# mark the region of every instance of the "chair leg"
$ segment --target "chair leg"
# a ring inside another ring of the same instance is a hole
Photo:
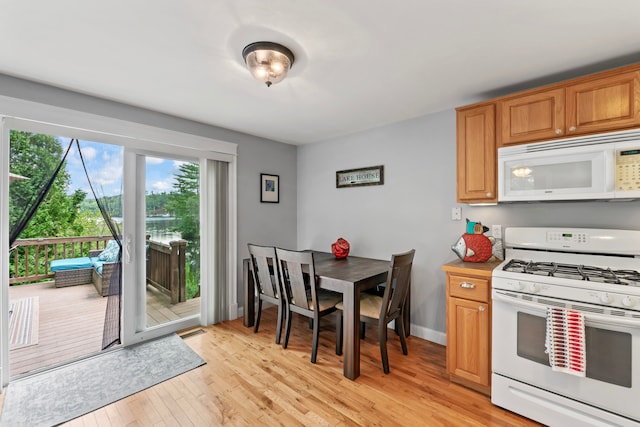
[[[398,328],[403,354],[406,355],[408,354],[408,351],[406,343],[406,334],[402,313],[396,320],[397,330]]]
[[[313,339],[312,346],[311,363],[316,363],[318,346],[319,336],[319,317],[318,317],[314,319],[313,320]]]
[[[284,311],[283,313],[283,303],[284,302],[280,301],[278,308],[277,330],[276,331],[276,344],[280,344],[281,340],[282,327]]]
[[[261,318],[262,306],[262,300],[258,295],[258,305],[257,312],[254,329],[254,333],[257,333],[259,328]]]
[[[285,334],[283,344],[283,348],[287,349],[290,334],[291,326],[291,318],[292,314],[290,310],[288,308],[286,311]]]
[[[314,325],[314,320],[313,318],[309,318],[308,323],[309,321],[309,329],[313,329]]]
[[[385,374],[389,374],[389,366],[387,348],[387,325],[380,322],[379,331],[379,342],[382,362],[383,366],[383,370]]]
[[[336,355],[342,355],[343,351],[343,317],[342,311],[338,310],[336,313]]]

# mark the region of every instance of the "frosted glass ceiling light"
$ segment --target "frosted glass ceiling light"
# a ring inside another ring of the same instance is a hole
[[[248,45],[244,48],[242,54],[246,64],[252,75],[258,80],[266,84],[268,87],[283,80],[294,63],[294,54],[287,48],[279,44],[271,42],[256,42]]]

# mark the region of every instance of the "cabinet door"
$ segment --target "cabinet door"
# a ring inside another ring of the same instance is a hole
[[[495,141],[495,104],[457,111],[457,200],[462,203],[479,202],[497,202],[496,181],[496,159],[497,155]]]
[[[566,88],[567,104],[567,135],[587,133],[621,129],[640,125],[640,72],[634,71],[590,81],[570,86]]]
[[[490,386],[490,312],[488,304],[474,301],[450,297],[448,301],[447,326],[447,369],[450,374],[483,386]]]
[[[504,100],[498,103],[498,108],[500,132],[499,146],[532,141],[541,141],[558,137],[565,134],[565,89],[561,88]]]

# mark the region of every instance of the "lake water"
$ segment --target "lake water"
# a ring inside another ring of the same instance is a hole
[[[147,217],[145,222],[146,226],[146,233],[151,235],[151,240],[163,243],[168,243],[172,241],[181,239],[181,232],[172,231],[176,225],[176,217]]]
[[[150,234],[150,240],[167,244],[172,241],[181,239],[181,233],[179,232],[173,231],[176,225],[176,217],[147,217],[145,221],[146,227],[146,234]],[[122,218],[118,217],[113,217],[113,220],[117,223],[122,224]]]

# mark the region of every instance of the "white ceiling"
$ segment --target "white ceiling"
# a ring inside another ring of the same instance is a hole
[[[0,73],[11,75],[291,144],[317,142],[478,101],[517,87],[584,73],[590,68],[640,61],[640,0],[385,0],[120,0],[98,1],[76,0],[0,0]],[[296,59],[288,79],[269,88],[254,80],[244,66],[241,51],[248,43],[265,40],[282,43],[294,52]]]

